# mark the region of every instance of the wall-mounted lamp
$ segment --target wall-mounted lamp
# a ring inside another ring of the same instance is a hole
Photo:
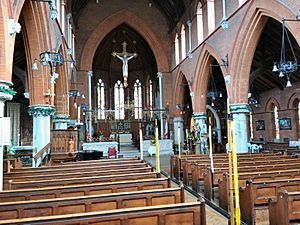
[[[78,90],[69,90],[67,94],[68,94],[69,97],[74,97],[74,108],[77,108],[77,101],[76,103],[77,97],[82,97],[84,99],[85,97],[83,93],[81,96],[81,92]]]
[[[64,60],[62,57],[61,53],[57,52],[52,52],[48,50],[47,50],[44,52],[40,53],[39,60],[38,59],[34,59],[34,61],[32,65],[32,70],[34,71],[38,70],[38,61],[41,65],[46,66],[50,66],[51,78],[52,76],[55,80],[58,76],[59,75],[54,72],[54,68],[60,65],[64,62],[70,62],[74,63],[76,61],[72,60]]]
[[[50,16],[52,20],[55,20],[57,18],[58,14],[57,8],[55,2],[55,0],[33,0],[31,1],[44,2],[48,2],[50,7]]]
[[[150,0],[148,2],[148,7],[152,7],[152,1]]]

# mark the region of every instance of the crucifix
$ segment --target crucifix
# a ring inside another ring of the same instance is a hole
[[[126,50],[127,43],[125,41],[122,43],[123,49],[124,50],[120,53],[113,52],[112,55],[112,56],[116,57],[122,61],[123,63],[122,69],[124,80],[124,87],[126,87],[128,86],[127,82],[128,74],[128,61],[134,57],[137,57],[137,53],[128,53]]]

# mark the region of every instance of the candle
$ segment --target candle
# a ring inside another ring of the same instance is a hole
[[[78,110],[77,113],[77,122],[80,123],[80,113],[81,107],[79,105],[77,109]]]
[[[155,132],[156,150],[156,172],[159,173],[160,173],[160,166],[159,151],[158,136],[158,128],[156,125]]]
[[[179,158],[181,158],[181,154],[180,143],[180,128],[179,126],[177,130],[178,132],[178,148],[179,154]]]
[[[143,137],[142,130],[141,128],[139,132],[140,136],[140,148],[141,160],[143,160]]]

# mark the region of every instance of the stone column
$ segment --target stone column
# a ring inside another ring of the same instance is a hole
[[[8,87],[12,85],[12,83],[11,82],[5,81],[0,81],[0,119],[4,117],[4,111],[5,101],[10,100],[14,97],[12,96],[16,93],[10,88]],[[3,143],[0,143],[0,191],[3,191],[3,155],[4,147]],[[1,125],[0,129],[3,130],[3,128],[4,124],[0,123]]]
[[[207,129],[206,120],[207,116],[206,112],[199,112],[193,114],[193,117],[195,121],[195,133],[197,136],[200,142],[200,152],[195,152],[199,154],[200,153],[202,154],[207,153]]]
[[[249,112],[249,104],[245,104],[241,103],[243,104],[231,104],[230,107],[230,113],[232,114],[234,126],[234,131],[236,140],[236,144],[237,148],[236,149],[237,153],[243,153],[248,152],[248,143],[247,126],[247,122],[246,117]]]
[[[69,115],[65,114],[57,114],[53,116],[53,119],[54,127],[57,131],[58,130],[60,129],[65,130],[67,129],[67,125],[70,121],[70,119]]]
[[[88,101],[89,101],[88,106],[88,129],[90,137],[90,139],[91,139],[93,135],[92,130],[93,132],[92,125],[92,83],[91,85],[92,81],[93,71],[88,71],[88,98],[89,96]],[[89,139],[88,141],[90,141]]]
[[[30,116],[33,116],[33,147],[36,148],[36,152],[33,152],[33,156],[38,152],[50,142],[50,118],[55,112],[55,107],[51,105],[43,104],[35,104],[37,105],[33,105],[29,106],[28,112]],[[33,159],[33,165],[31,166],[35,167],[34,161]]]
[[[192,23],[189,19],[187,22],[188,28],[188,33],[189,31],[188,36],[188,47],[189,45],[188,53],[188,57],[191,58],[193,57],[192,52]]]
[[[178,128],[180,128],[180,133],[181,141],[180,139],[181,145],[181,149],[183,149],[184,145],[184,136],[183,123],[184,121],[182,117],[174,117],[173,121],[174,125],[174,143],[178,145]]]
[[[164,128],[163,117],[163,113],[162,111],[163,107],[162,90],[162,82],[163,74],[160,72],[157,73],[159,80],[159,94],[160,110],[161,110],[160,113],[160,128],[161,140],[165,139],[164,138]]]

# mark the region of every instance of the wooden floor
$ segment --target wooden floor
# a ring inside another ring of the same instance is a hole
[[[220,214],[216,211],[207,205],[205,205],[206,209],[206,224],[209,225],[226,225],[229,223],[228,222],[227,218]],[[160,160],[161,170],[166,172],[169,173],[170,173],[170,156],[161,156]],[[186,202],[193,202],[197,201],[197,198],[188,192],[186,190],[185,195]],[[155,156],[151,157],[147,157],[144,159],[148,161],[153,165],[155,165]],[[174,183],[173,182],[173,186],[175,187],[178,185]]]

